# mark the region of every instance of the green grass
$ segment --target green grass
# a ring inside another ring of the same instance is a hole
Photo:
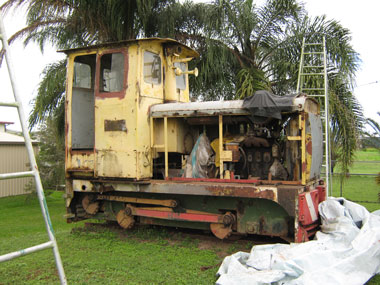
[[[183,284],[209,284],[215,282],[215,275],[218,267],[213,266],[221,261],[216,251],[199,249],[195,241],[177,238],[178,242],[172,242],[169,238],[170,231],[148,228],[133,231],[128,237],[107,229],[88,230],[83,227],[83,223],[67,224],[63,221],[64,206],[61,193],[54,193],[47,201],[68,282],[76,284]],[[2,233],[0,237],[0,255],[48,241],[38,203],[35,198],[25,205],[25,196],[19,196],[0,199],[0,227]],[[20,284],[26,282],[30,284],[46,284],[59,283],[51,250],[46,250],[29,255],[0,264],[0,284]],[[202,270],[203,267],[211,267],[207,270]]]
[[[370,212],[380,209],[380,202],[379,197],[380,189],[380,185],[376,184],[375,180],[375,176],[350,176],[344,179],[342,185],[342,195],[341,194],[341,180],[339,175],[333,175],[333,196],[338,197],[342,196],[356,202],[366,207]],[[375,174],[380,172],[380,163],[373,163],[355,162],[349,171],[352,173],[371,173]],[[366,150],[362,150],[355,153],[356,160],[361,161],[380,161],[380,151],[373,149]],[[363,201],[369,201],[367,203]]]
[[[364,206],[371,212],[380,209],[380,204],[378,200],[379,198],[380,186],[375,183],[375,177],[361,176],[353,176],[346,178],[343,182],[342,187],[342,191],[343,195],[340,195],[340,177],[334,175],[333,180],[333,196],[338,197],[342,196],[349,200],[354,201]],[[370,201],[367,203],[363,202],[365,201]]]
[[[380,172],[380,151],[375,149],[368,149],[366,150],[357,151],[354,159],[355,160],[354,164],[349,168],[350,173],[367,174],[376,174]],[[341,167],[338,163],[334,169],[335,174],[336,173],[340,173],[342,172]]]
[[[126,232],[110,228],[97,227],[93,228],[85,227],[83,222],[68,225],[62,217],[65,212],[64,201],[60,192],[54,192],[47,199],[49,209],[65,270],[69,284],[210,284],[215,283],[216,279],[215,275],[220,263],[225,256],[240,250],[249,251],[252,246],[252,242],[219,242],[212,238],[206,247],[204,241],[165,228],[139,227]],[[0,255],[32,246],[48,241],[47,235],[37,199],[33,198],[26,201],[25,196],[0,198]],[[58,284],[59,280],[56,271],[53,255],[51,249],[29,255],[0,264],[0,285],[7,284]],[[377,202],[380,186],[375,184],[374,177],[362,176],[352,176],[343,183],[343,196],[350,200]],[[378,152],[362,152],[356,154],[361,160],[374,158],[379,161]],[[340,186],[339,178],[333,177],[333,196],[339,197]],[[372,211],[380,209],[380,203],[360,203]],[[380,275],[376,275],[368,284],[380,284]]]
[[[372,148],[367,148],[369,149],[364,149],[356,152],[355,156],[355,160],[360,161],[380,161],[380,150],[379,150]]]

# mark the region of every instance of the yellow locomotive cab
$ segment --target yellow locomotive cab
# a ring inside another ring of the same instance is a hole
[[[258,234],[276,236],[297,241],[307,240],[318,227],[318,203],[324,199],[325,188],[320,178],[320,171],[322,155],[321,126],[318,103],[304,94],[293,96],[280,97],[261,90],[249,100],[206,102],[190,102],[188,75],[197,75],[198,70],[188,70],[188,62],[199,55],[196,51],[172,39],[153,38],[118,42],[63,51],[68,55],[66,98],[66,201],[68,222],[91,218],[117,221],[124,228],[129,228],[137,223],[205,229],[210,229],[218,238],[225,238],[232,234]]]

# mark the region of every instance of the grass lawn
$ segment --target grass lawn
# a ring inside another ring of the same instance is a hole
[[[63,218],[65,210],[61,192],[54,192],[47,199],[48,206],[55,231],[63,263],[69,284],[205,284],[213,284],[216,280],[215,275],[220,263],[225,256],[241,250],[249,251],[253,244],[251,241],[219,241],[210,235],[210,239],[199,238],[169,229],[163,228],[141,227],[126,231],[122,231],[118,229],[98,227],[85,227],[83,222],[68,225]],[[26,202],[25,196],[0,198],[0,255],[32,246],[48,241],[47,235],[37,199],[33,198]],[[46,250],[0,264],[0,285],[7,284],[58,284],[59,280],[56,271],[52,250]],[[353,201],[371,201],[372,203],[360,203],[371,211],[380,209],[380,205],[377,201],[380,188],[374,181],[374,177],[362,176],[352,176],[343,183],[343,196]],[[333,196],[339,196],[340,185],[338,177],[333,178]],[[374,158],[377,154],[357,153],[363,159]],[[376,275],[368,284],[380,284],[380,275]]]
[[[125,234],[107,229],[86,230],[82,223],[68,224],[63,220],[64,208],[62,193],[57,192],[46,198],[48,205],[66,274],[68,279],[68,283],[83,284],[183,284],[187,283],[196,284],[209,284],[215,282],[215,274],[221,259],[218,255],[219,249],[199,249],[197,240],[189,240],[180,236],[171,237],[172,232],[165,229],[141,228]],[[25,196],[19,196],[0,199],[0,226],[2,233],[0,237],[0,255],[48,241],[38,203],[36,198],[25,204]],[[59,283],[54,261],[52,250],[46,250],[0,264],[0,284],[20,284],[26,282],[32,284],[44,284]],[[235,252],[236,248],[232,243],[225,255]]]
[[[380,172],[380,151],[375,149],[369,149],[365,150],[357,151],[354,159],[355,160],[354,164],[350,167],[350,173],[367,174],[376,174]],[[342,173],[339,163],[338,163],[334,169],[334,172],[338,173]]]

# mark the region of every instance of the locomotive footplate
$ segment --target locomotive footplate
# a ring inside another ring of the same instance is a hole
[[[318,227],[318,210],[317,206],[324,194],[324,186],[319,186],[314,189],[300,185],[255,185],[251,183],[237,183],[229,182],[217,184],[213,182],[203,181],[168,181],[152,180],[145,183],[77,180],[72,183],[76,199],[71,200],[71,221],[83,218],[93,218],[117,221],[122,228],[129,229],[136,223],[141,224],[149,224],[210,230],[219,238],[223,239],[234,233],[239,234],[253,234],[277,236],[294,241],[303,241],[309,239]],[[114,191],[98,192],[99,184]],[[82,206],[86,213],[85,217],[80,215],[84,211],[78,211],[78,204]],[[81,184],[94,185],[84,189]]]

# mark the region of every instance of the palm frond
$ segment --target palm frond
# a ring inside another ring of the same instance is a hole
[[[50,116],[53,116],[57,114],[62,111],[56,108],[63,105],[64,99],[65,86],[66,64],[66,60],[61,60],[61,61],[51,64],[46,67],[42,73],[43,78],[39,85],[39,86],[36,98],[32,102],[33,108],[31,113],[29,117],[29,125],[30,129]]]

